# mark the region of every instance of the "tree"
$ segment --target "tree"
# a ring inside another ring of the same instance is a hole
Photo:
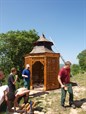
[[[77,58],[79,59],[79,64],[82,71],[86,71],[86,50],[83,50],[82,52],[78,54]]]
[[[12,67],[16,67],[17,69],[21,71],[23,69],[24,65],[24,56],[30,52],[32,50],[33,46],[33,42],[34,42],[38,39],[38,35],[36,31],[35,30],[32,30],[28,31],[8,31],[10,32],[0,34],[0,67],[4,68],[6,73],[10,72],[10,68]]]
[[[71,67],[71,71],[73,75],[75,75],[79,73],[80,71],[80,66],[77,64],[73,64]]]

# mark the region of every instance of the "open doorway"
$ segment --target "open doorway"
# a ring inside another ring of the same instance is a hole
[[[42,88],[44,87],[44,65],[39,61],[35,62],[32,66],[32,84],[34,89],[35,89],[39,88],[37,89]]]

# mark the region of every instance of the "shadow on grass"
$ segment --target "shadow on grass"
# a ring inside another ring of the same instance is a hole
[[[39,106],[35,108],[34,109],[34,110],[39,111],[41,112],[43,109],[44,108]]]
[[[76,100],[75,99],[74,103],[78,109],[79,108],[84,104],[82,103],[85,103],[86,102],[86,98],[82,98],[84,99]]]
[[[36,97],[46,94],[50,94],[47,92],[39,92],[29,95],[30,96]]]

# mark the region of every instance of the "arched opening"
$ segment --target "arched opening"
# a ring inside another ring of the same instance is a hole
[[[44,86],[44,65],[39,61],[35,62],[32,66],[32,83],[34,88],[39,88]]]

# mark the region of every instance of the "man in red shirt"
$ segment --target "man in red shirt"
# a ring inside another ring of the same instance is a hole
[[[68,61],[64,63],[66,64],[60,69],[58,76],[58,80],[61,86],[61,105],[64,109],[65,107],[65,101],[67,90],[69,94],[69,105],[74,108],[75,108],[75,106],[73,102],[73,93],[72,86],[70,82],[70,69],[71,63],[72,62]]]

